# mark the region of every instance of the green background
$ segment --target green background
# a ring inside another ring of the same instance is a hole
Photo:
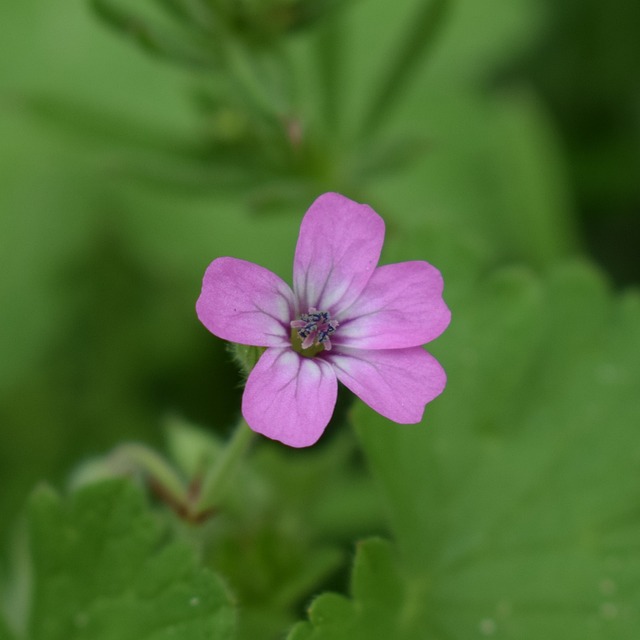
[[[328,6],[327,14],[286,34],[260,34],[239,21],[229,39],[260,49],[277,40],[293,62],[294,99],[280,115],[300,124],[305,145],[299,155],[282,147],[283,134],[240,101],[221,101],[228,88],[223,71],[182,65],[138,49],[81,0],[28,0],[0,4],[0,530],[5,611],[35,594],[18,589],[25,505],[34,486],[46,480],[64,493],[74,469],[125,441],[143,441],[179,459],[180,439],[200,438],[186,424],[198,424],[211,437],[225,437],[238,417],[241,379],[223,345],[199,324],[193,311],[204,269],[213,258],[227,254],[256,262],[289,279],[300,217],[316,195],[331,189],[372,205],[388,222],[384,262],[426,259],[442,270],[453,322],[431,349],[449,373],[448,387],[416,427],[393,426],[344,394],[326,436],[312,451],[294,451],[263,440],[256,444],[224,512],[201,530],[186,530],[155,502],[140,502],[176,536],[199,550],[195,562],[222,575],[239,609],[238,638],[282,638],[316,595],[328,589],[340,593],[314,600],[309,620],[293,628],[291,639],[390,638],[632,638],[639,625],[640,304],[638,296],[640,225],[640,5],[636,2],[505,0],[434,2],[367,0]],[[276,110],[289,93],[277,70],[265,65],[260,97]],[[170,25],[159,4],[139,0],[121,5]],[[419,21],[435,6],[443,10],[433,29]],[[213,625],[183,637],[227,637]],[[243,3],[251,14],[270,3]],[[32,638],[58,637],[31,627]],[[19,614],[7,614],[12,634]],[[127,636],[106,628],[104,638]]]

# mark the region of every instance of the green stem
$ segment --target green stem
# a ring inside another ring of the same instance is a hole
[[[218,458],[203,479],[197,499],[193,507],[193,513],[202,514],[219,504],[228,486],[233,474],[252,440],[254,433],[242,418],[235,431]]]

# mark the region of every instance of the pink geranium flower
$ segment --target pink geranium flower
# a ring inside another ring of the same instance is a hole
[[[419,423],[426,405],[443,391],[447,378],[439,362],[421,347],[440,335],[450,323],[450,311],[442,299],[443,281],[439,271],[426,262],[416,261],[378,266],[385,230],[383,219],[369,207],[330,192],[315,200],[302,220],[293,267],[293,290],[279,277],[263,267],[236,258],[224,257],[214,260],[207,269],[196,308],[199,319],[212,334],[229,341],[266,348],[247,380],[242,402],[242,413],[252,430],[293,447],[314,445],[326,427],[335,408],[338,380],[378,413],[398,423]]]

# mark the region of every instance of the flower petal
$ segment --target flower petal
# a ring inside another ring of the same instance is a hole
[[[314,444],[322,434],[332,416],[337,396],[337,378],[330,365],[321,359],[306,358],[289,349],[273,349],[266,350],[248,377],[242,401],[242,413],[249,426],[255,431],[292,447],[305,447]]]
[[[228,257],[223,257],[215,260],[210,264],[204,276],[201,294],[196,304],[197,315],[206,328],[215,335],[226,340],[248,345],[268,347],[283,346],[290,344],[290,331],[289,324],[294,314],[294,300],[292,291],[284,281],[267,269],[247,261]]]
[[[384,223],[381,217],[366,205],[361,205],[335,193],[327,193],[316,199],[305,215],[302,222],[294,260],[294,290],[300,303],[299,311],[305,312],[311,307],[332,313],[349,306],[361,293],[378,263],[384,238]]]
[[[442,297],[443,281],[440,272],[427,262],[415,261],[382,266],[377,268],[360,296],[349,309],[338,316],[340,327],[332,338],[333,344],[362,349],[393,349],[420,346],[438,337],[448,326],[451,314]]]
[[[419,346],[406,349],[384,350],[373,350],[369,351],[343,348],[332,352],[326,358],[333,366],[339,380],[369,406],[382,415],[398,423],[409,424],[420,422],[426,405],[443,391],[446,383],[446,374],[436,359]]]

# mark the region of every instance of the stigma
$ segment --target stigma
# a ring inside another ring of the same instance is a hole
[[[331,335],[335,332],[339,325],[338,321],[330,319],[330,314],[325,311],[319,311],[315,308],[311,307],[308,312],[300,314],[300,319],[292,321],[290,324],[291,328],[296,330],[299,337],[302,342],[301,345],[302,350],[307,350],[315,345],[322,348],[327,351],[331,351]]]

